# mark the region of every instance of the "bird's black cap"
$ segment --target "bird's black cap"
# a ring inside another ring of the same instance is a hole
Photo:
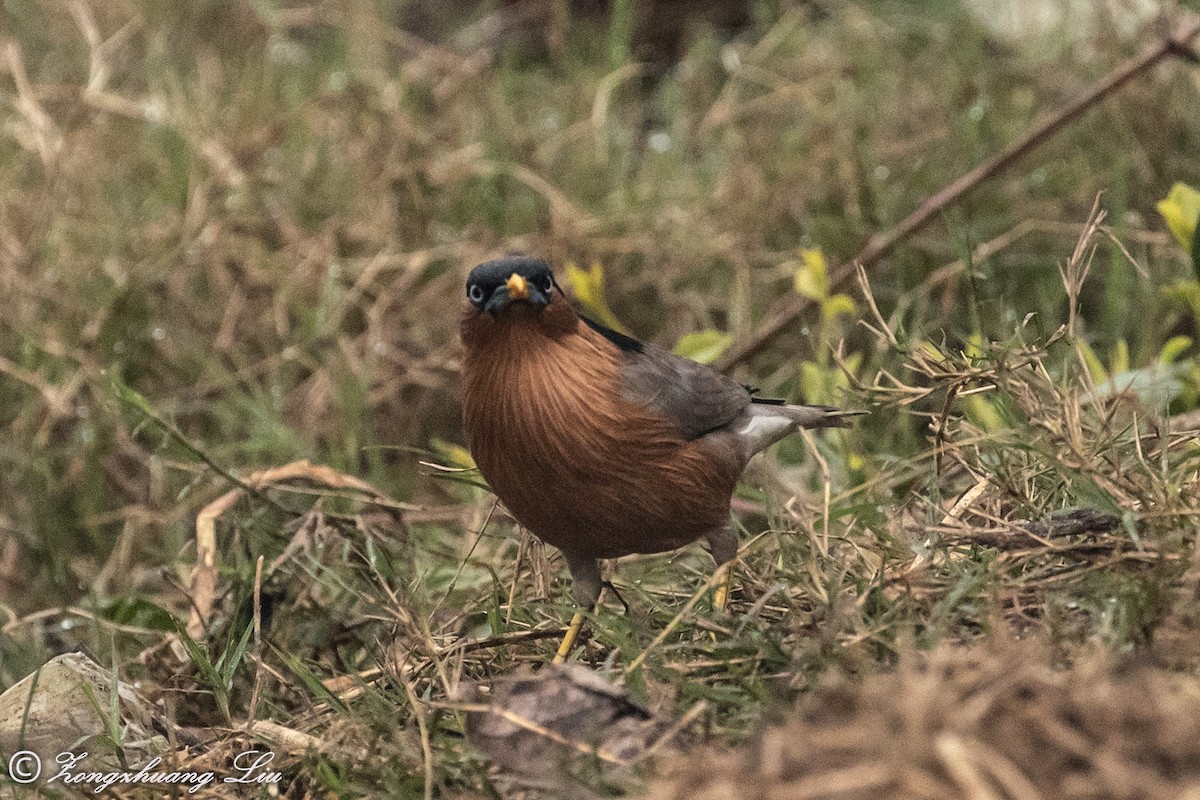
[[[539,309],[550,304],[552,291],[556,285],[549,265],[540,259],[519,255],[515,255],[486,262],[473,269],[467,280],[467,297],[477,309],[496,315],[504,311],[514,301],[525,302]]]
[[[506,283],[512,274],[518,274],[535,285],[542,285],[546,276],[551,275],[551,267],[544,261],[535,257],[523,255],[512,255],[482,263],[473,269],[467,279],[467,287],[478,285],[489,294],[498,287]]]

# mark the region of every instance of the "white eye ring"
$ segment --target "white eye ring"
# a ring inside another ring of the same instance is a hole
[[[482,302],[484,298],[484,290],[477,284],[473,284],[468,287],[468,297],[473,303],[478,304]]]
[[[544,285],[541,287],[544,292],[548,293],[552,291],[553,285],[553,279],[551,275],[548,274],[545,276]]]

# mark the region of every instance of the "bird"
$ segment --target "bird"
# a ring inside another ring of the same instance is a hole
[[[599,561],[629,555],[667,552],[704,538],[718,569],[735,557],[739,545],[731,524],[731,498],[740,476],[753,455],[801,428],[847,427],[847,418],[860,412],[760,398],[752,390],[710,367],[603,326],[576,311],[546,261],[530,255],[511,255],[481,263],[469,272],[460,331],[463,347],[463,420],[468,448],[486,483],[520,525],[565,556],[577,610],[554,660],[561,662],[568,656],[587,609],[595,607],[603,587]],[[726,595],[721,589],[713,605],[723,607]]]

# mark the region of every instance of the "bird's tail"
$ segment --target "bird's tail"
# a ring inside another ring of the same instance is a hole
[[[866,414],[866,411],[840,409],[826,406],[810,405],[783,405],[774,407],[772,411],[787,416],[801,428],[850,427],[850,418]]]
[[[793,405],[756,401],[749,407],[749,419],[735,432],[747,458],[801,428],[848,427],[848,418],[865,413],[860,411],[848,411],[825,406],[803,405]]]

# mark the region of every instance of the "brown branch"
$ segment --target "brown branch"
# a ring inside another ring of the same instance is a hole
[[[1120,517],[1093,509],[1083,508],[1051,515],[1047,520],[1011,523],[1004,527],[984,528],[970,528],[966,530],[946,532],[946,540],[957,545],[972,545],[977,544],[1005,549],[1054,546],[1053,540],[1068,537],[1107,533],[1121,527],[1122,521]],[[1102,550],[1111,550],[1114,542],[1104,542]]]
[[[926,200],[911,214],[888,231],[872,236],[859,254],[833,271],[830,285],[842,284],[853,272],[856,263],[868,268],[890,253],[895,247],[921,229],[945,208],[958,200],[974,188],[1004,171],[1046,142],[1089,109],[1167,57],[1174,56],[1197,62],[1196,54],[1189,48],[1190,42],[1200,34],[1200,19],[1194,19],[1180,27],[1173,33],[1138,56],[1121,64],[1086,92],[1030,132],[1018,143],[978,165]],[[715,364],[718,369],[726,371],[752,358],[778,335],[796,322],[812,303],[810,299],[792,294],[776,308],[748,340],[731,348]]]

